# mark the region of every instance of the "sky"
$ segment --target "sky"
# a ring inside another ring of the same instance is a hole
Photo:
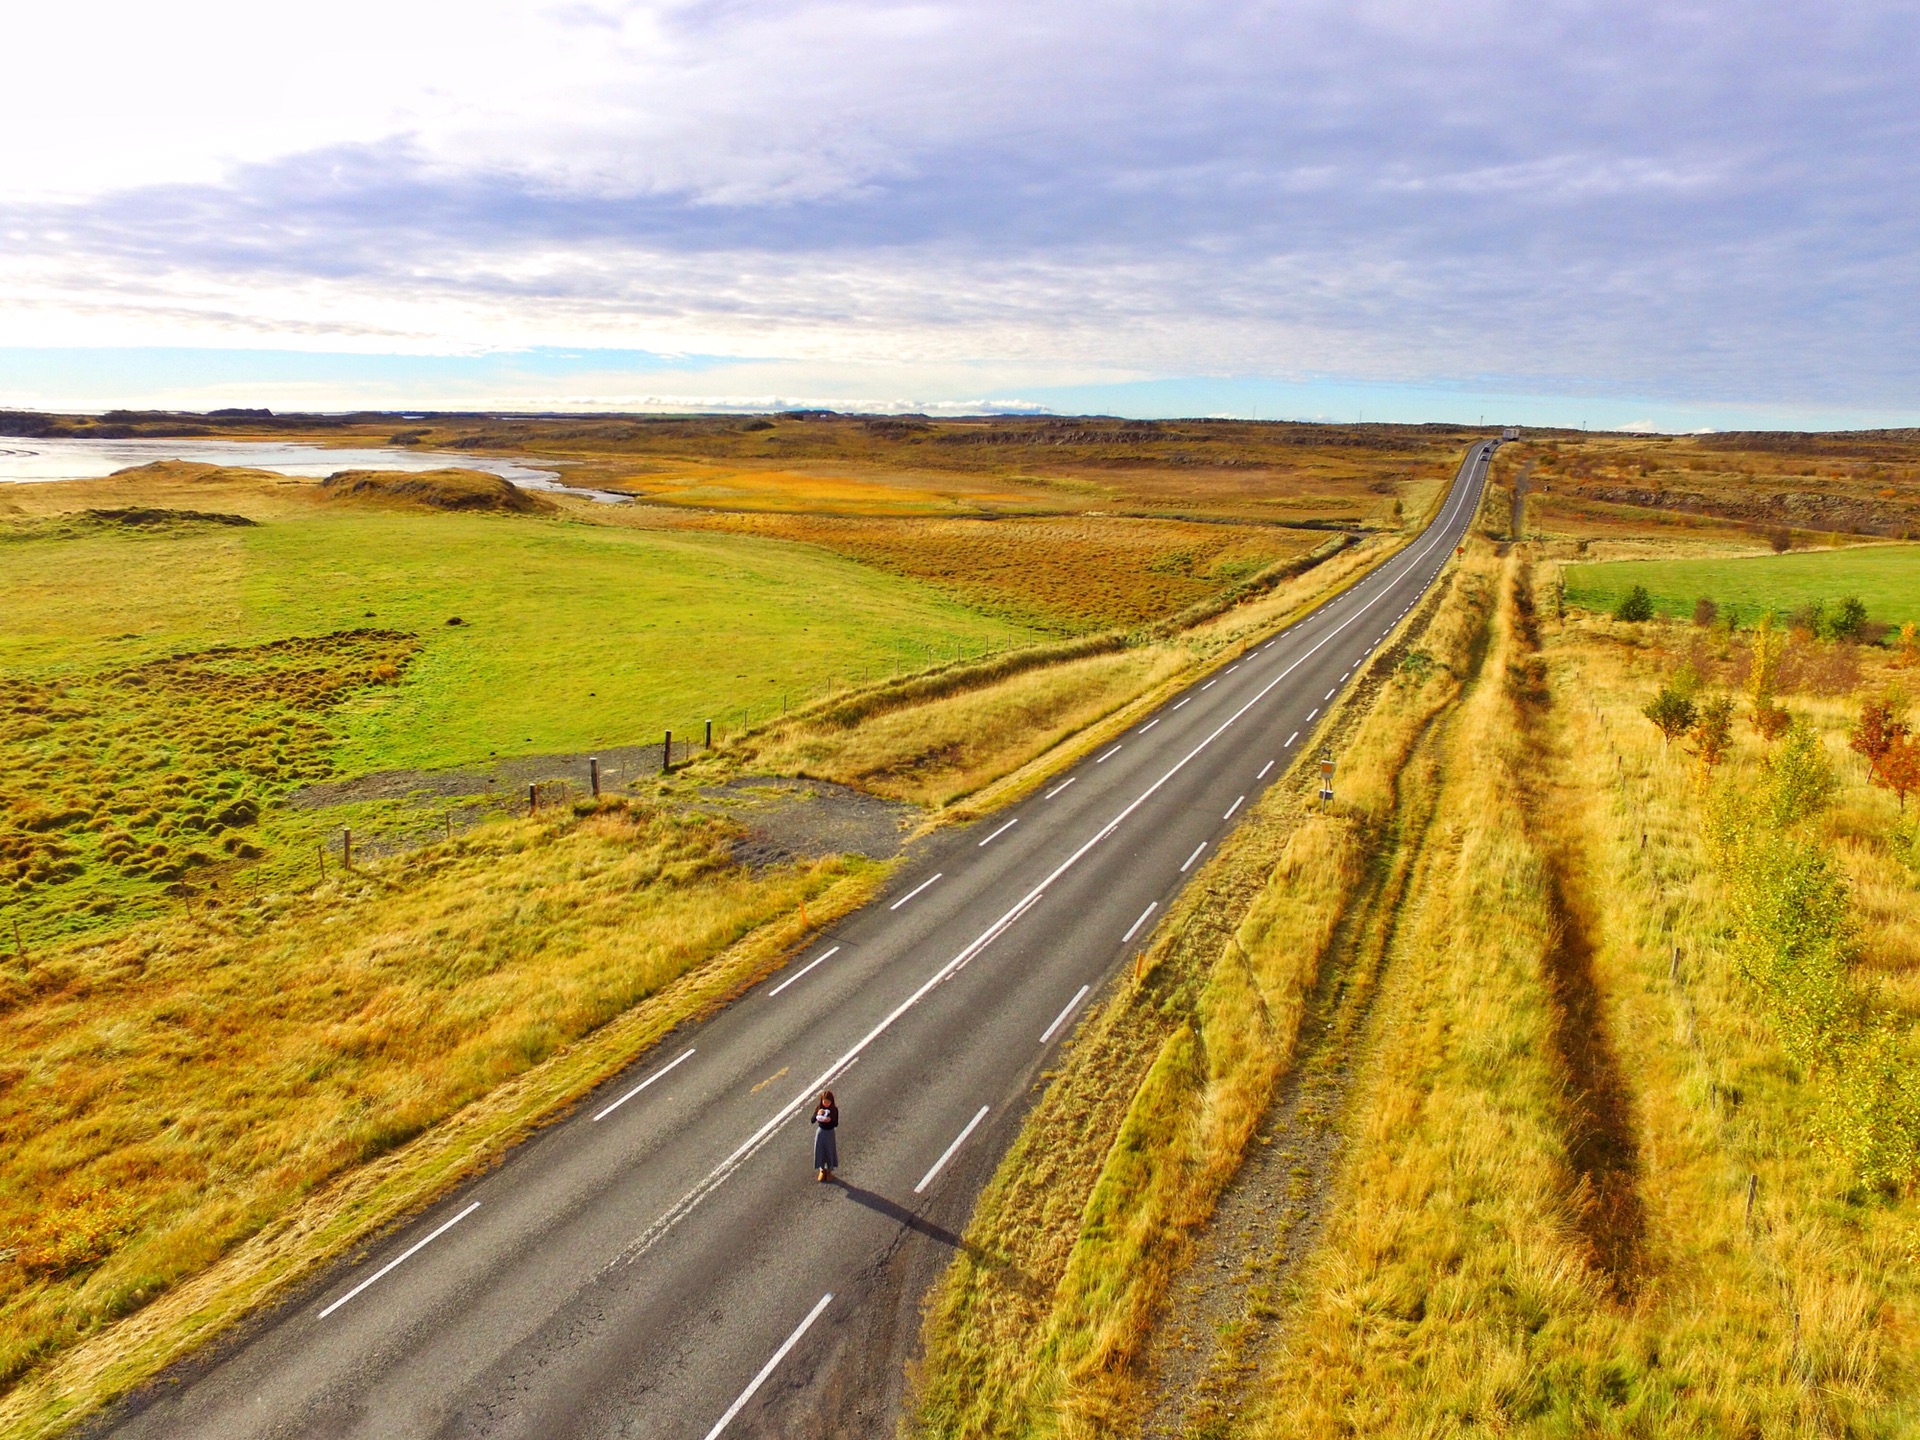
[[[8,77],[0,95],[0,407],[603,410],[821,407],[959,413],[1002,410],[1559,424],[1638,429],[1843,428],[1920,422],[1920,3],[1684,0],[1183,3],[792,0],[336,1],[263,7],[257,0],[64,0],[10,16]]]

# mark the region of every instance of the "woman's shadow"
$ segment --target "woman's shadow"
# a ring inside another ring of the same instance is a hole
[[[837,1175],[828,1183],[837,1187],[853,1202],[892,1220],[909,1230],[926,1236],[943,1245],[967,1255],[977,1267],[995,1274],[1006,1286],[1036,1299],[1044,1288],[1038,1280],[1007,1261],[881,1194],[855,1186]]]

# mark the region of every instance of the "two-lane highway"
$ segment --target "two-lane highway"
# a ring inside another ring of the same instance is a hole
[[[879,1433],[924,1280],[950,1255],[980,1187],[1014,1135],[1040,1073],[1105,982],[1144,944],[1169,903],[1265,787],[1282,775],[1336,696],[1432,582],[1476,512],[1492,442],[1469,451],[1440,514],[1420,538],[1340,597],[1211,676],[1014,808],[930,841],[900,874],[890,894],[821,937],[785,968],[705,1023],[683,1030],[500,1165],[377,1243],[359,1264],[337,1266],[213,1355],[120,1407],[101,1428],[124,1437],[462,1436],[573,1437]],[[809,1104],[822,1087],[836,1090],[843,1116],[839,1183],[814,1182]]]

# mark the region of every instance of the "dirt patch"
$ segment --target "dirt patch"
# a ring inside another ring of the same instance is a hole
[[[541,808],[568,803],[591,795],[593,763],[597,759],[601,791],[608,795],[661,774],[663,746],[612,747],[598,752],[516,757],[483,769],[397,770],[310,785],[289,796],[288,805],[306,811],[376,801],[411,803],[423,812],[416,823],[401,823],[384,834],[355,839],[356,852],[369,857],[408,849],[505,812],[524,813],[530,802]],[[749,775],[699,790],[686,807],[732,820],[744,831],[733,847],[733,859],[755,869],[842,853],[887,860],[900,852],[909,830],[925,817],[917,807],[825,781]],[[674,765],[685,764],[698,751],[684,742],[674,742]]]

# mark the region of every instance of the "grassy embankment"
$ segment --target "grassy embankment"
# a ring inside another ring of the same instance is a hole
[[[1353,1154],[1323,1241],[1235,1435],[1423,1435],[1465,1429],[1533,1433],[1899,1435],[1920,1419],[1912,1343],[1920,1317],[1920,1209],[1912,1198],[1857,1185],[1845,1160],[1810,1143],[1817,1103],[1807,1075],[1788,1063],[1734,962],[1725,885],[1708,860],[1698,768],[1637,713],[1692,638],[1594,622],[1547,627],[1542,658],[1510,608],[1499,652],[1460,732],[1461,759],[1437,815],[1458,857],[1425,888],[1416,926],[1395,959],[1369,1086],[1350,1120]],[[1853,874],[1862,913],[1860,979],[1887,978],[1880,1000],[1912,1020],[1917,1009],[1913,879],[1889,850],[1894,806],[1839,757],[1849,703],[1797,698],[1790,705],[1821,728],[1846,782],[1827,829]],[[1762,785],[1762,747],[1745,735],[1719,784]]]
[[[1132,1365],[1194,1228],[1204,1221],[1294,1060],[1304,1014],[1316,1013],[1328,989],[1366,990],[1368,938],[1341,923],[1354,894],[1391,895],[1405,881],[1393,838],[1406,764],[1473,668],[1489,595],[1485,558],[1477,553],[1409,623],[1418,658],[1399,669],[1405,639],[1382,652],[1331,725],[1340,740],[1340,800],[1326,813],[1304,803],[1305,772],[1270,791],[1187,891],[1155,936],[1141,971],[1082,1023],[1072,1051],[976,1209],[967,1256],[959,1258],[931,1305],[915,1429],[941,1435],[1078,1433],[1111,1425],[1137,1397]]]
[[[257,887],[199,888],[193,911],[138,921],[114,936],[39,947],[10,971],[1,1018],[11,1062],[0,1110],[10,1142],[0,1192],[11,1258],[0,1272],[8,1335],[6,1422],[32,1434],[68,1422],[279,1292],[360,1236],[426,1200],[671,1027],[762,972],[803,935],[786,917],[805,893],[817,924],[853,905],[880,880],[880,868],[835,860],[752,875],[727,862],[724,822],[643,808],[491,825],[302,893],[269,871]],[[879,690],[872,699],[895,722],[913,710],[968,735],[967,784],[1018,774],[1090,720],[1113,715],[1171,670],[1161,654],[1091,687],[1074,665],[955,667]],[[183,667],[227,699],[274,696],[290,713],[253,716],[275,760],[332,761],[340,745],[303,697],[312,686],[356,720],[383,707],[350,708],[363,691],[394,682],[421,636],[399,629],[321,641],[197,651]],[[1179,632],[1139,637],[1191,666],[1220,655],[1375,559],[1352,552],[1317,571]],[[180,596],[188,619],[245,621],[247,585],[284,597],[288,575],[260,577],[244,549],[196,557],[226,590],[164,586],[158,570],[130,567],[133,591]],[[437,619],[446,598],[405,588],[414,558],[381,553],[378,536],[408,528],[379,514],[370,549],[395,578],[383,600],[404,619]],[[80,663],[29,726],[86,725]],[[200,689],[159,699],[152,724],[191,713],[217,731],[237,728]],[[90,733],[24,735],[39,760],[92,763]],[[75,657],[110,655],[116,619],[83,615]],[[276,497],[262,531],[305,518],[299,495]],[[476,520],[490,557],[517,538],[493,519]],[[407,542],[432,552],[448,516],[431,515]],[[101,561],[95,580],[105,608],[128,605]],[[317,601],[310,583],[302,602],[260,624],[291,623]],[[259,662],[293,653],[298,686]],[[88,543],[87,526],[20,545]],[[840,716],[827,724],[842,747],[863,731]],[[886,750],[869,735],[857,751],[868,762]],[[807,732],[799,721],[777,732],[785,744]],[[52,573],[36,586],[50,612]],[[149,810],[193,797],[168,791]],[[192,769],[168,750],[168,774]],[[182,661],[146,661],[173,676]]]

